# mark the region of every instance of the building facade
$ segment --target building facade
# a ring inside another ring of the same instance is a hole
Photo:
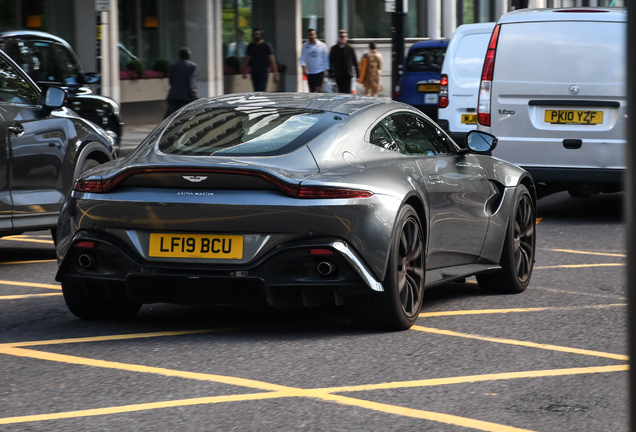
[[[31,29],[53,33],[67,40],[73,47],[85,71],[102,73],[101,86],[95,90],[120,102],[124,119],[128,123],[157,123],[165,109],[164,101],[168,88],[166,74],[168,65],[177,60],[179,47],[186,46],[192,50],[192,60],[198,64],[197,84],[199,97],[251,90],[251,83],[238,74],[246,46],[250,41],[252,27],[263,29],[265,40],[273,45],[282,79],[277,86],[272,85],[268,89],[286,91],[303,91],[303,81],[299,61],[301,46],[307,28],[316,28],[320,38],[330,46],[336,43],[338,28],[346,29],[359,57],[364,53],[370,40],[376,42],[385,59],[383,96],[391,96],[392,11],[396,0],[66,0],[0,0],[0,27]],[[624,6],[625,0],[403,0],[406,48],[415,40],[449,38],[457,26],[466,23],[494,21],[509,10],[527,7],[557,7]]]

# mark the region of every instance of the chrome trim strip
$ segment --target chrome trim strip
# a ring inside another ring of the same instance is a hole
[[[384,290],[381,282],[377,281],[353,252],[344,242],[333,242],[330,246],[342,253],[342,254],[352,266],[365,281],[368,286],[373,290],[379,292],[383,292]]]

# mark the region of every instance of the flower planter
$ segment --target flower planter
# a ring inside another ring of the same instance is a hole
[[[168,78],[155,78],[153,79],[121,80],[120,82],[121,100],[122,103],[133,102],[140,102],[158,100],[165,100],[170,87]]]

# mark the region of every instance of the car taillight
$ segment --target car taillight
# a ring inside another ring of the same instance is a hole
[[[482,70],[478,102],[478,112],[477,119],[479,124],[483,126],[491,126],[491,90],[494,71],[495,56],[499,33],[500,29],[500,25],[496,25],[493,30],[486,54]]]
[[[399,99],[401,95],[401,82],[397,82],[394,91],[394,99]]]
[[[78,192],[99,193],[106,193],[110,191],[125,180],[133,176],[141,174],[175,173],[215,174],[253,176],[267,181],[285,194],[294,198],[311,199],[340,199],[367,198],[373,196],[373,192],[367,190],[329,187],[315,186],[300,186],[284,182],[267,174],[255,171],[244,170],[210,169],[201,168],[199,169],[177,168],[149,168],[147,169],[132,169],[124,171],[112,178],[106,179],[77,180],[73,186],[73,190]]]
[[[439,108],[445,108],[449,105],[448,92],[448,79],[447,74],[442,74],[440,80],[440,84],[439,99],[438,104]]]

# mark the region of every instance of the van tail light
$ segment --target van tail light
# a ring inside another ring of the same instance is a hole
[[[500,28],[499,24],[494,27],[488,47],[485,58],[482,71],[478,101],[478,111],[477,115],[478,123],[483,126],[491,126],[491,89],[494,70],[495,56]]]
[[[399,99],[401,96],[401,83],[402,82],[398,81],[395,86],[394,92],[393,99]]]
[[[447,107],[449,103],[448,96],[448,78],[447,74],[442,74],[440,80],[439,102],[438,103],[439,108],[445,108]]]

